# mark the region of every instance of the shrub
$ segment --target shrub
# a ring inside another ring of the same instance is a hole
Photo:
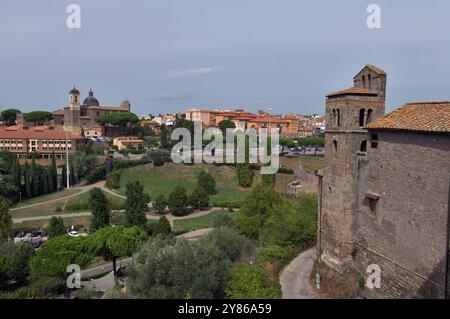
[[[186,194],[186,190],[181,186],[176,186],[172,191],[169,196],[168,201],[168,205],[173,215],[178,216],[183,215],[187,208],[188,202],[188,198]]]
[[[146,159],[142,159],[138,160],[128,160],[114,161],[113,166],[113,170],[118,170],[132,167],[137,166],[144,165],[150,163],[150,161]]]
[[[234,222],[233,218],[226,214],[219,214],[213,218],[213,226],[214,228],[227,227],[233,227],[234,223]]]
[[[168,220],[165,216],[161,216],[158,221],[152,228],[152,235],[154,236],[159,234],[165,237],[171,234],[172,230],[171,226]]]
[[[101,180],[105,179],[106,172],[105,167],[101,166],[103,167],[99,167],[93,170],[86,176],[86,180],[88,184],[91,184]]]
[[[154,201],[153,203],[153,207],[157,213],[162,214],[164,213],[167,205],[167,201],[164,196],[165,195],[160,194]]]
[[[117,171],[114,171],[107,175],[106,180],[106,185],[107,187],[112,189],[116,189],[120,188],[120,181],[121,173],[118,169]]]
[[[158,157],[154,159],[153,162],[154,167],[159,167],[164,165],[165,163],[163,158],[162,157]]]
[[[295,174],[295,171],[293,169],[286,167],[283,166],[278,169],[278,173],[283,174]]]
[[[246,188],[249,188],[252,184],[253,176],[254,174],[249,165],[245,164],[239,164],[238,166],[237,164],[236,172],[239,186]]]
[[[216,188],[216,183],[214,178],[213,177],[210,173],[205,171],[201,171],[198,175],[197,178],[197,182],[198,186],[204,189],[209,194],[214,194],[216,191],[215,186]]]
[[[208,194],[205,189],[201,187],[197,187],[189,197],[189,205],[196,208],[197,209],[201,209],[207,207],[209,204],[209,198]]]

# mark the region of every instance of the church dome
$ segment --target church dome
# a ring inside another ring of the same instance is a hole
[[[90,106],[99,106],[99,101],[95,98],[92,90],[90,90],[89,93],[88,97],[85,98],[83,104],[83,105]]]

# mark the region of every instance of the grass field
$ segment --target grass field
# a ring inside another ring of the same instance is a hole
[[[175,220],[174,223],[174,231],[179,232],[183,231],[187,232],[205,228],[212,228],[213,226],[215,216],[224,215],[228,215],[235,220],[241,219],[244,217],[242,213],[236,212],[231,213],[227,211],[214,211],[210,213],[210,214],[195,218]]]
[[[184,187],[189,194],[197,187],[197,174],[202,170],[206,170],[210,172],[215,179],[217,194],[211,196],[211,201],[223,201],[234,200],[242,198],[250,190],[238,186],[236,175],[234,168],[226,166],[219,166],[204,164],[198,164],[191,166],[180,164],[168,163],[161,167],[154,167],[150,164],[135,167],[123,170],[121,176],[119,193],[125,194],[125,186],[127,182],[138,180],[144,185],[145,192],[149,193],[152,199],[155,199],[158,195],[162,194],[167,197],[175,186],[179,185]]]

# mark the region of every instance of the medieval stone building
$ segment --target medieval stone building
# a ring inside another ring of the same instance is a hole
[[[450,102],[420,103],[408,104],[385,116],[386,73],[377,67],[368,64],[354,77],[354,86],[349,89],[329,94],[326,103],[327,126],[325,136],[326,151],[325,156],[326,165],[321,186],[321,201],[319,235],[319,245],[322,260],[339,271],[350,267],[366,277],[367,266],[375,264],[381,268],[381,287],[373,290],[366,289],[367,297],[396,298],[448,298],[450,216],[449,209],[450,177]]]
[[[53,114],[55,124],[62,125],[66,125],[75,129],[75,130],[83,128],[85,130],[98,126],[95,120],[98,117],[109,113],[122,112],[130,112],[131,106],[130,102],[127,100],[123,101],[120,106],[100,106],[99,101],[95,98],[92,90],[89,91],[88,96],[84,99],[83,103],[81,103],[79,90],[74,87],[69,93],[69,105],[62,109],[56,110]]]

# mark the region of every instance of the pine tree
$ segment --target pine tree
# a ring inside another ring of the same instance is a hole
[[[93,216],[91,219],[91,230],[94,231],[99,229],[105,227],[109,226],[111,222],[111,211],[110,204],[106,196],[101,189],[97,188],[93,188],[90,192],[89,204],[91,208],[91,212]]]

